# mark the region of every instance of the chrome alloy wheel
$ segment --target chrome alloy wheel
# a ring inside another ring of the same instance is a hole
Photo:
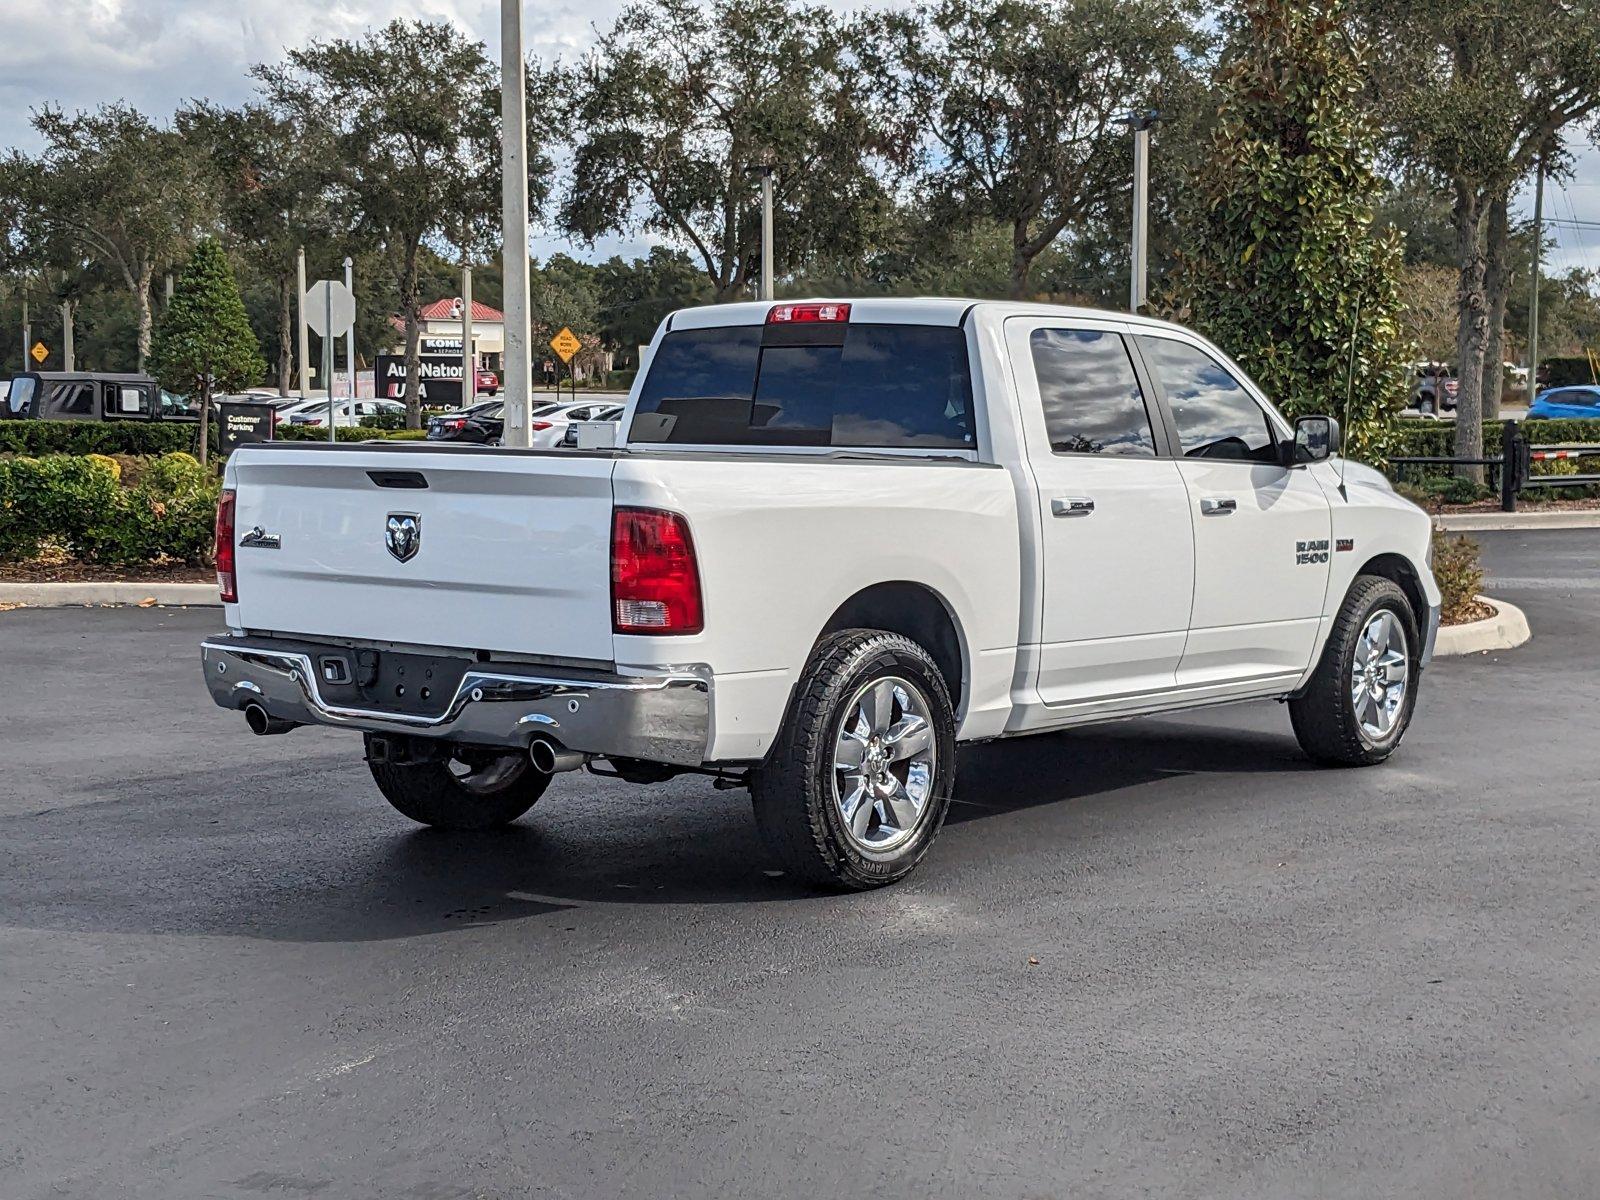
[[[884,677],[864,684],[846,706],[835,746],[833,796],[847,836],[858,850],[871,858],[897,850],[917,832],[929,812],[937,764],[937,746],[927,700],[917,686],[900,677]]]
[[[1409,659],[1406,635],[1401,622],[1390,609],[1380,609],[1371,615],[1356,645],[1351,678],[1351,697],[1355,715],[1363,736],[1372,742],[1382,743],[1395,731],[1404,709],[1409,681]]]

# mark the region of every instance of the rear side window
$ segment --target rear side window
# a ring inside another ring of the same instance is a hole
[[[964,334],[959,328],[912,325],[853,324],[815,328],[742,326],[671,332],[662,339],[644,383],[629,435],[629,441],[703,445],[969,449],[975,446],[970,376]]]
[[[48,414],[56,416],[90,415],[94,414],[95,388],[90,383],[59,383],[50,390],[47,404]]]
[[[1172,412],[1182,452],[1187,457],[1276,463],[1275,437],[1264,410],[1232,375],[1206,353],[1189,344],[1165,338],[1141,337],[1139,343],[1150,369],[1160,383]]]
[[[1123,338],[1113,331],[1035,329],[1029,341],[1051,448],[1055,452],[1154,457],[1156,449],[1143,395]]]

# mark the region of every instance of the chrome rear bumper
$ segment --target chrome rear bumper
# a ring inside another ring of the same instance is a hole
[[[254,702],[278,720],[526,749],[535,736],[546,737],[569,749],[602,756],[617,756],[692,767],[705,762],[710,720],[710,674],[702,668],[687,667],[651,674],[596,672],[564,669],[548,672],[514,664],[481,664],[467,670],[449,703],[437,717],[339,706],[324,699],[310,655],[303,647],[258,637],[231,636],[208,639],[202,645],[204,674],[209,691],[218,706],[239,711]]]

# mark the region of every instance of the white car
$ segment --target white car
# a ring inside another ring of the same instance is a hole
[[[1231,359],[1189,330],[1138,316],[1038,304],[916,299],[722,305],[673,313],[654,336],[613,449],[546,454],[419,443],[403,446],[242,445],[228,460],[218,519],[217,565],[228,632],[203,643],[204,674],[214,699],[266,735],[313,723],[360,731],[376,787],[402,814],[435,826],[482,828],[515,820],[541,797],[554,773],[590,766],[641,786],[689,771],[750,789],[759,830],[788,874],[818,886],[865,888],[902,879],[929,851],[950,804],[958,745],[1241,700],[1283,699],[1303,751],[1321,764],[1376,764],[1394,752],[1409,725],[1438,625],[1440,594],[1430,571],[1430,520],[1371,468],[1338,460],[1339,426],[1329,416],[1286,421]]]
[[[582,421],[569,420],[559,445],[565,448],[578,447],[580,430],[589,427],[602,428],[618,426],[626,406],[618,405],[611,406],[597,409],[587,418]]]
[[[615,406],[615,401],[582,401],[584,402],[550,405],[535,413],[530,422],[530,447],[535,448],[551,448],[561,446],[569,425],[573,423],[597,419],[599,414]]]
[[[346,428],[359,426],[365,418],[381,414],[397,414],[404,418],[405,404],[383,399],[357,399],[343,398],[334,401],[334,424]],[[288,409],[287,420],[292,424],[326,428],[329,414],[329,400],[321,399]]]

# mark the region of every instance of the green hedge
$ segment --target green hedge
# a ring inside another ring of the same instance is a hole
[[[91,454],[160,455],[177,451],[192,452],[196,445],[197,424],[176,422],[154,423],[40,420],[0,421],[0,453],[9,452],[35,457],[50,454],[84,455]]]
[[[426,430],[386,430],[367,427],[340,427],[335,428],[335,441],[340,442],[358,442],[378,440],[415,440],[426,437]],[[324,427],[281,424],[276,429],[276,439],[286,441],[328,441],[328,430]]]
[[[23,562],[35,558],[48,541],[82,562],[115,565],[149,563],[168,556],[199,566],[210,559],[219,481],[189,454],[175,451],[148,463],[133,486],[124,487],[117,462],[104,457],[56,455],[0,459],[0,561]]]

